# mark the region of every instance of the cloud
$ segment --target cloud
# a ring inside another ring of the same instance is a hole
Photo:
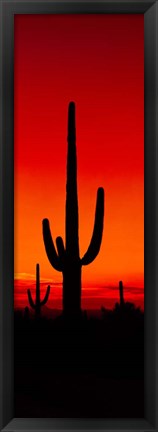
[[[36,280],[35,274],[26,273],[22,272],[24,273],[15,273],[14,278],[15,283],[16,281],[20,281],[22,284],[25,283],[27,284],[28,283],[31,281],[35,282]],[[59,285],[57,284],[61,284],[59,281],[59,283],[54,281],[54,280],[46,278],[42,278],[40,275],[40,282],[45,283]]]

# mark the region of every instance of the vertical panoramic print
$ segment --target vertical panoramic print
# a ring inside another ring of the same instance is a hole
[[[144,101],[144,15],[114,14],[54,14],[48,15],[16,15],[14,25],[14,243],[14,324],[15,417],[137,418],[144,417]]]

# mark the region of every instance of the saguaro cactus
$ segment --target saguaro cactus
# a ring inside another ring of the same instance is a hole
[[[119,281],[119,287],[120,301],[120,307],[123,308],[125,303],[124,300],[123,286],[123,282],[121,281]]]
[[[77,166],[76,143],[75,112],[75,106],[74,102],[70,102],[68,112],[68,135],[67,172],[66,195],[66,212],[65,243],[65,248],[61,237],[56,237],[57,254],[52,237],[48,219],[43,219],[43,235],[46,252],[49,260],[54,269],[62,272],[63,276],[63,312],[68,315],[80,313],[81,307],[81,269],[82,265],[88,265],[95,259],[100,249],[103,230],[104,204],[104,189],[100,187],[97,192],[97,198],[95,216],[94,227],[90,244],[87,251],[84,256],[80,259],[79,248],[78,208],[77,183]]]
[[[36,264],[36,297],[35,301],[33,301],[30,289],[27,290],[29,303],[31,307],[35,310],[36,316],[40,316],[41,307],[45,305],[47,303],[50,291],[50,286],[47,287],[47,290],[45,296],[43,300],[40,299],[40,268],[39,264]]]

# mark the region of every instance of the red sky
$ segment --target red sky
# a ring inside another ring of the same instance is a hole
[[[29,285],[34,290],[35,264],[40,262],[42,286],[45,290],[45,282],[51,282],[51,297],[49,305],[61,306],[61,289],[62,275],[54,270],[48,261],[43,244],[41,224],[44,216],[50,219],[53,238],[59,235],[65,236],[65,202],[67,133],[67,111],[69,101],[73,100],[76,104],[79,218],[80,254],[84,254],[89,244],[93,227],[97,187],[103,186],[105,191],[105,212],[103,241],[99,255],[92,264],[83,268],[82,282],[83,288],[82,303],[84,307],[99,307],[103,304],[110,305],[118,298],[118,281],[122,279],[126,288],[126,298],[142,305],[144,280],[144,26],[143,15],[79,15],[15,15],[15,49],[14,54],[15,112],[14,128],[15,166],[15,306],[27,304],[26,290]]]

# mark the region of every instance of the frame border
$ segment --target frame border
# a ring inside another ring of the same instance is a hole
[[[75,0],[59,2],[51,0],[0,0],[0,136],[0,227],[1,231],[0,250],[0,428],[3,432],[24,431],[65,431],[74,430],[83,432],[88,430],[123,431],[158,431],[158,285],[158,231],[156,223],[158,216],[158,82],[158,0],[102,0],[98,2],[94,1]],[[144,13],[145,79],[145,125],[144,129],[145,137],[145,225],[145,254],[144,258],[145,268],[145,396],[145,419],[140,419],[43,419],[22,419],[14,418],[14,369],[13,360],[14,338],[13,286],[14,266],[14,157],[13,137],[14,131],[13,73],[14,63],[14,17],[16,13],[38,14],[63,13]]]

